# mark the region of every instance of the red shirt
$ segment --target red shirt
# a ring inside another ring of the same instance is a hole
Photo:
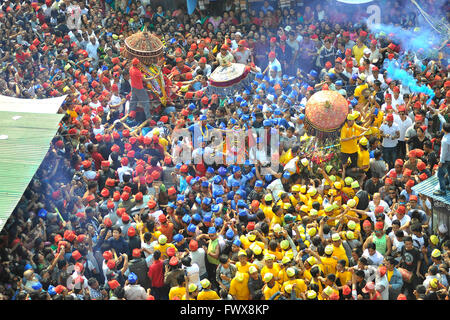
[[[143,81],[142,83],[143,76],[141,72],[138,68],[134,67],[130,67],[129,72],[131,83],[131,87],[137,89],[143,89]]]
[[[93,159],[95,164],[96,170],[97,171],[101,169],[101,162],[105,160],[104,159],[101,154],[97,152],[93,152],[91,155],[92,159]]]
[[[152,283],[152,287],[154,287],[159,288],[164,286],[163,266],[163,262],[160,260],[158,260],[153,262],[153,264],[149,267],[148,276],[151,279]]]
[[[16,59],[19,64],[23,64],[25,61],[27,56],[26,56],[25,52],[22,52],[22,54],[16,53]]]

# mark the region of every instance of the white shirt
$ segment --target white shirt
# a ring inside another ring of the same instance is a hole
[[[381,131],[385,134],[387,134],[391,136],[395,136],[398,131],[399,133],[399,128],[394,122],[390,127],[386,124],[381,125],[380,130]],[[382,146],[387,148],[391,148],[396,147],[398,143],[398,139],[383,138],[383,141]]]
[[[406,131],[413,123],[410,117],[406,116],[406,118],[403,122],[399,116],[395,117],[394,115],[394,122],[399,128],[400,132],[400,136],[399,141],[405,141],[405,135]]]
[[[380,200],[380,203],[377,205],[384,207],[384,212],[387,212],[389,210],[389,206],[384,200]],[[375,205],[373,199],[371,202],[370,200],[368,207],[371,212],[374,213],[375,209],[377,206]],[[374,222],[375,224],[375,219]]]
[[[203,248],[199,248],[195,251],[189,253],[191,254],[189,254],[192,260],[192,265],[197,264],[199,268],[199,275],[202,275],[206,273],[207,272],[205,264],[205,251]]]
[[[197,263],[192,263],[190,267],[187,267],[183,266],[183,269],[185,269],[187,274],[187,276],[189,279],[189,283],[194,283],[198,286],[200,286],[200,271],[199,267]]]
[[[401,220],[399,219],[398,218],[396,214],[393,219],[392,220],[392,221],[399,220],[401,225],[400,224],[401,228],[403,226],[411,220],[411,219],[406,213],[403,218]]]
[[[392,106],[396,111],[398,106],[404,104],[404,101],[402,96],[401,93],[397,99],[396,100],[393,94],[392,97]]]
[[[267,186],[267,188],[272,194],[276,202],[279,198],[278,195],[279,191],[284,191],[284,187],[281,181],[281,179],[276,179]]]
[[[368,249],[365,249],[362,256],[366,258],[371,260],[372,261],[372,265],[376,265],[376,266],[380,265],[383,261],[384,260],[384,256],[377,251],[375,251],[375,254],[371,256],[369,253]]]
[[[277,72],[280,73],[282,72],[282,68],[280,63],[277,59],[276,57],[273,61],[268,63],[268,65],[269,69],[273,69],[274,66],[278,67],[277,68]]]
[[[124,173],[129,172],[131,175],[133,171],[133,169],[127,166],[123,166],[117,169],[117,170],[120,182],[123,182],[123,177]]]

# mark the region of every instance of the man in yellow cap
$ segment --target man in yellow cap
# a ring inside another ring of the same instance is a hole
[[[357,166],[358,150],[358,139],[364,136],[364,132],[368,129],[355,124],[356,114],[352,113],[349,113],[346,121],[343,126],[341,130],[340,138],[340,142],[341,160],[344,165],[348,164],[348,165],[348,168],[353,168]],[[348,162],[350,157],[350,161],[349,165]]]
[[[334,250],[333,245],[327,245],[324,250],[324,256],[321,257],[321,261],[323,265],[323,272],[325,276],[336,273],[336,267],[338,260],[337,258],[332,256]]]
[[[357,168],[359,169],[359,173],[361,174],[365,174],[369,171],[370,167],[370,155],[368,149],[368,138],[364,137],[359,140],[358,158],[357,163]]]
[[[261,201],[260,207],[269,223],[272,219],[274,214],[272,210],[273,200],[272,194],[269,193],[264,196],[263,201]]]
[[[200,283],[202,287],[202,291],[198,294],[197,299],[198,300],[220,300],[220,298],[217,293],[213,290],[211,288],[211,284],[209,280],[208,279],[204,279],[200,281]]]
[[[237,269],[238,272],[247,273],[252,264],[249,263],[248,260],[247,254],[245,250],[240,250],[238,254],[238,258],[239,260],[235,265]]]
[[[197,300],[198,292],[199,294],[198,286],[194,283],[189,283],[188,280],[187,276],[185,276],[186,280],[186,291],[184,295],[182,296],[181,300]]]
[[[255,266],[251,266],[249,269],[249,277],[248,286],[250,293],[251,298],[252,300],[256,300],[261,299],[262,295],[263,295],[262,290],[264,286],[264,282],[258,270]]]
[[[248,285],[249,279],[249,274],[247,271],[246,273],[240,272],[236,272],[236,273],[235,277],[231,280],[230,286],[229,293],[235,300],[249,300],[250,298],[250,293]]]
[[[280,290],[281,286],[280,285],[276,280],[273,274],[269,272],[267,272],[263,277],[265,284],[263,288],[264,299],[269,301],[271,297]]]
[[[282,291],[286,291],[286,287],[290,285],[291,286],[292,286],[295,291],[296,297],[305,300],[306,296],[305,294],[307,290],[307,286],[304,280],[303,279],[299,279],[296,277],[297,273],[294,267],[290,267],[286,269],[286,274],[288,278],[288,280],[282,283]]]
[[[341,238],[339,234],[337,233],[333,233],[331,236],[333,248],[333,251],[332,256],[336,257],[339,260],[344,259],[348,265],[348,258],[346,254],[345,248],[343,246]]]
[[[264,277],[266,273],[270,273],[274,276],[275,280],[278,280],[278,275],[280,271],[280,267],[278,263],[273,261],[275,260],[275,256],[271,254],[266,254],[264,258],[265,262],[265,266],[264,266],[261,271],[261,275],[264,279]]]

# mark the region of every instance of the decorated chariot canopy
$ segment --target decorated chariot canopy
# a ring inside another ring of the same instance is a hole
[[[308,133],[321,139],[337,137],[341,128],[344,123],[349,111],[348,102],[341,94],[336,91],[328,90],[324,90],[314,93],[306,104],[305,115],[305,126]]]
[[[153,104],[160,102],[164,107],[170,98],[168,94],[170,81],[163,74],[159,65],[159,63],[163,57],[164,45],[160,39],[155,35],[144,30],[144,31],[136,33],[126,38],[124,47],[121,51],[124,57],[131,61],[132,59],[137,58],[140,62],[138,66],[147,81],[147,89],[151,91],[150,98]]]

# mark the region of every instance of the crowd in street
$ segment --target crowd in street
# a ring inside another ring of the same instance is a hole
[[[37,100],[68,95],[61,107],[62,121],[43,161],[0,234],[0,300],[449,300],[450,245],[448,226],[444,223],[433,224],[431,199],[411,189],[436,174],[440,180],[435,195],[444,196],[450,189],[450,72],[448,40],[430,56],[406,55],[404,48],[387,33],[370,31],[364,23],[366,11],[343,12],[334,1],[225,1],[199,0],[195,12],[188,16],[184,1],[58,0],[4,0],[0,6],[0,95]],[[227,146],[214,149],[208,143],[212,130],[278,130],[280,164],[274,168],[254,157],[237,164],[194,162],[180,163],[174,155],[184,142],[172,140],[174,132],[184,128],[203,137],[190,146],[192,155],[234,153]],[[348,102],[349,112],[337,138],[339,161],[316,164],[302,151],[310,136],[305,117],[305,107],[312,94],[324,90],[338,91]],[[121,56],[125,38],[144,29],[151,32],[164,43],[164,59],[160,65],[172,91],[166,107],[150,94],[151,108],[130,103],[135,93],[145,89],[146,80],[136,67],[138,62]],[[208,77],[228,54],[232,62],[246,64],[256,71],[251,86],[232,96],[208,95]],[[381,1],[391,8],[382,18],[402,28],[416,28],[419,17],[404,7],[405,1]],[[434,94],[419,93],[387,75],[387,67],[396,62],[422,85],[427,86]],[[448,7],[434,7],[432,1],[425,1],[424,9],[432,15],[450,11]]]

